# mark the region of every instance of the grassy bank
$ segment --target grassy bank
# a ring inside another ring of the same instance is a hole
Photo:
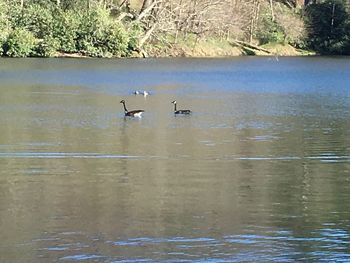
[[[297,49],[287,44],[284,45],[280,44],[270,44],[265,47],[263,47],[271,53],[257,51],[248,53],[245,49],[234,46],[228,41],[206,41],[201,41],[194,46],[190,46],[178,44],[174,44],[171,48],[160,48],[156,46],[148,46],[148,52],[135,52],[129,57],[134,58],[146,58],[144,57],[153,58],[181,57],[196,58],[220,58],[240,56],[313,56],[318,54],[314,51]],[[78,53],[62,53],[58,52],[52,57],[69,58],[88,58],[89,56]]]
[[[253,46],[256,48],[251,48],[235,44],[233,40],[219,39],[212,38],[197,40],[189,38],[179,40],[175,43],[166,43],[168,44],[161,43],[145,46],[147,56],[152,57],[221,57],[244,56],[308,56],[317,54],[314,51],[298,49],[288,44],[270,43],[260,46]]]

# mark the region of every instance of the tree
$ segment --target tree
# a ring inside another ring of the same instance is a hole
[[[345,1],[339,0],[327,0],[321,3],[309,5],[306,9],[306,22],[309,30],[308,35],[309,47],[315,50],[322,54],[350,54],[349,46],[350,34],[350,17],[346,10]]]

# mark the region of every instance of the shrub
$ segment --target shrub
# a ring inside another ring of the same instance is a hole
[[[23,27],[22,18],[22,11],[19,6],[20,5],[15,5],[6,10],[8,21],[8,26],[12,28],[14,28]]]
[[[56,39],[52,37],[45,37],[45,38],[39,41],[38,42],[35,48],[35,53],[33,53],[37,56],[44,57],[50,57],[54,56],[59,48],[59,41]]]
[[[130,22],[130,25],[128,29],[120,22],[114,19],[110,14],[111,10],[97,7],[83,12],[74,9],[66,10],[56,6],[53,1],[45,5],[46,0],[36,0],[35,3],[25,2],[26,5],[21,9],[18,4],[11,7],[7,5],[2,5],[0,0],[0,55],[3,53],[8,56],[12,56],[19,57],[32,55],[39,56],[52,56],[58,51],[70,53],[75,52],[80,52],[86,55],[100,57],[127,56],[138,47],[138,40],[141,34],[142,30],[139,24]],[[4,15],[5,19],[1,19]]]
[[[138,23],[131,23],[130,27],[128,29],[129,40],[128,47],[128,52],[130,52],[137,49],[139,44],[139,40],[141,35],[143,32],[141,25]]]
[[[64,12],[62,10],[58,10],[54,21],[53,30],[52,34],[59,44],[58,49],[63,52],[71,53],[77,51],[76,43],[77,37],[77,33],[79,29],[80,22],[80,18],[77,12],[73,10]]]
[[[8,10],[11,9],[4,1],[0,0],[0,56],[3,55],[4,50],[3,48],[10,31],[11,31],[10,23],[9,21]]]
[[[77,31],[76,40],[76,47],[77,51],[79,51],[88,55],[95,56],[97,56],[95,47],[94,46],[95,39],[94,36],[96,34],[98,27],[97,22],[98,24],[98,17],[96,12],[92,11],[85,13],[79,17],[79,30]]]
[[[3,48],[4,42],[5,42],[3,38],[0,36],[0,56],[2,56],[4,51]]]
[[[15,8],[11,13],[12,19],[11,23],[14,28],[18,28],[19,27],[24,28],[33,33],[35,37],[39,40],[36,50],[37,55],[42,56],[48,56],[55,53],[58,49],[64,52],[75,52],[76,48],[75,44],[76,38],[76,32],[78,25],[76,12],[70,11],[65,12],[61,9],[54,5],[33,4],[30,5],[21,12]]]
[[[9,28],[3,27],[1,28],[0,26],[0,56],[4,55],[4,47],[9,34]]]
[[[258,29],[256,34],[256,38],[259,40],[260,44],[275,43],[283,43],[285,39],[285,35],[282,27],[275,21],[273,21],[271,15],[267,14],[266,14],[260,19]]]
[[[127,32],[122,24],[113,20],[109,16],[109,11],[100,9],[97,9],[86,14],[81,17],[81,23],[79,27],[79,31],[77,33],[77,40],[76,44],[77,50],[90,56],[105,56],[109,57],[114,56],[126,56],[128,53],[129,41],[129,37]]]
[[[290,10],[287,6],[281,5],[276,9],[275,15],[276,21],[281,28],[284,33],[285,37],[285,42],[295,47],[300,48],[306,48],[306,37],[307,33],[304,22],[299,12],[295,12],[295,10]]]
[[[126,31],[122,25],[118,23],[112,23],[112,22],[108,24],[102,30],[101,35],[98,37],[96,45],[108,56],[112,55],[113,56],[126,56],[128,52],[129,37]]]
[[[53,13],[50,7],[44,7],[40,5],[34,4],[31,5],[22,12],[22,16],[18,26],[26,29],[34,34],[36,38],[40,39],[44,39],[44,38],[52,35],[53,31],[53,23],[54,19],[53,17]]]
[[[22,28],[17,28],[19,29],[14,29],[9,35],[4,44],[4,51],[5,55],[12,57],[25,57],[30,55],[33,51],[35,47],[36,41],[36,40],[33,34],[27,30]]]
[[[12,21],[12,27],[17,28],[14,32],[16,39],[17,47],[7,50],[7,56],[26,56],[30,55],[41,56],[52,56],[58,47],[57,42],[53,37],[54,22],[57,17],[53,18],[54,8],[51,4],[47,7],[37,4],[32,4],[20,11],[15,9],[11,11],[14,19]],[[33,35],[37,40],[32,41]],[[31,46],[33,42],[36,46]],[[22,30],[17,30],[18,28],[22,28]]]

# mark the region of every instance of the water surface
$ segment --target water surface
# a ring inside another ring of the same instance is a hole
[[[79,59],[0,59],[0,262],[235,262],[348,262],[350,258],[350,62],[348,58],[315,58],[163,59],[127,60]],[[145,109],[143,119],[124,118],[120,99],[125,99],[129,109]],[[192,116],[174,116],[171,101],[176,99],[179,107],[193,110]],[[152,94],[147,97],[132,95],[133,90],[147,90]]]

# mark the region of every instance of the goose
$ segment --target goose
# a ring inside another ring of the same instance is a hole
[[[177,110],[177,105],[176,105],[177,103],[175,99],[174,101],[170,102],[174,104],[174,114],[178,115],[179,114],[187,114],[185,115],[191,114],[191,110]]]
[[[125,100],[122,100],[119,102],[123,104],[125,116],[132,117],[137,117],[141,118],[144,111],[145,110],[136,110],[128,111],[125,105]]]
[[[139,95],[141,93],[137,90],[136,90],[132,93],[135,95]]]

